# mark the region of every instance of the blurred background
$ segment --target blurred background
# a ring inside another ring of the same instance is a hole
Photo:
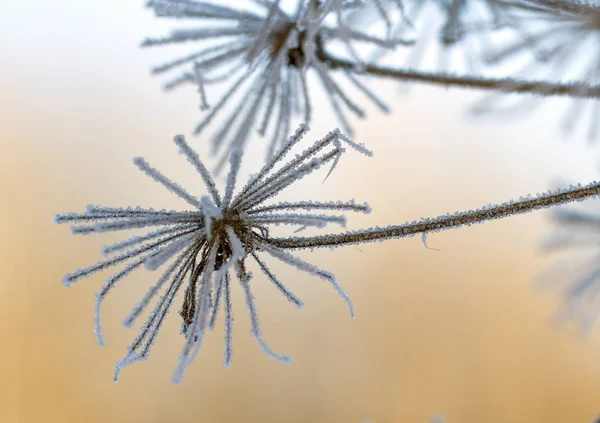
[[[83,280],[67,290],[61,283],[64,274],[101,260],[100,246],[120,238],[111,236],[73,237],[68,228],[52,224],[55,212],[82,211],[90,204],[184,209],[186,205],[147,178],[132,165],[131,158],[140,155],[193,192],[201,195],[202,184],[170,141],[177,132],[188,135],[200,116],[193,88],[166,94],[148,72],[150,66],[173,56],[164,50],[148,51],[137,49],[143,37],[164,33],[173,23],[156,21],[140,1],[106,0],[100,4],[72,0],[0,2],[0,346],[0,422],[363,422],[425,422],[441,413],[448,422],[589,422],[600,412],[600,328],[585,335],[571,325],[557,328],[552,321],[561,304],[560,289],[538,277],[556,261],[538,251],[540,240],[552,229],[546,211],[428,236],[429,250],[417,238],[300,254],[333,273],[354,300],[357,317],[350,320],[346,307],[328,284],[284,266],[272,267],[305,302],[305,307],[297,311],[267,283],[256,281],[254,291],[265,337],[277,351],[294,355],[293,364],[285,365],[265,357],[251,335],[241,290],[235,289],[234,363],[228,370],[222,367],[223,329],[211,333],[180,387],[170,381],[182,343],[179,316],[171,314],[148,360],[126,369],[116,385],[112,380],[114,366],[138,331],[121,327],[122,319],[158,276],[142,269],[121,284],[104,303],[103,322],[108,345],[100,349],[93,335],[94,295],[102,286],[104,274]],[[355,138],[375,151],[374,159],[348,154],[325,184],[317,174],[289,192],[286,198],[368,201],[374,210],[370,215],[350,216],[350,228],[392,224],[481,206],[549,189],[557,178],[584,183],[597,178],[597,150],[582,136],[564,137],[556,123],[563,115],[552,106],[526,119],[481,122],[464,113],[479,94],[415,86],[408,93],[387,80],[369,84],[394,107],[388,116],[367,105],[368,119],[355,123]],[[312,126],[311,137],[317,138],[338,124],[324,112]],[[244,172],[255,170],[264,153],[259,149],[245,155]],[[190,143],[206,158],[209,150],[202,138],[190,138]]]

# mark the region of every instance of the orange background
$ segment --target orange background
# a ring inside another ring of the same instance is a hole
[[[235,289],[234,364],[229,370],[222,367],[222,327],[210,335],[180,387],[170,383],[182,341],[175,312],[168,320],[148,361],[125,369],[118,384],[112,382],[113,367],[137,332],[122,328],[120,322],[157,276],[142,270],[121,284],[104,303],[103,318],[108,346],[99,348],[93,335],[94,296],[106,275],[86,279],[67,289],[60,283],[64,274],[101,260],[100,247],[119,237],[107,236],[77,237],[53,223],[54,212],[82,211],[88,203],[182,208],[186,205],[144,176],[130,162],[138,154],[199,195],[202,185],[170,141],[176,133],[188,134],[199,117],[194,90],[183,90],[166,95],[148,74],[149,66],[173,56],[166,51],[141,51],[136,47],[142,37],[169,26],[156,21],[135,2],[106,1],[101,4],[64,0],[54,2],[35,1],[0,4],[0,199],[0,422],[360,422],[368,418],[378,422],[425,422],[440,413],[450,422],[588,422],[600,412],[600,338],[597,330],[585,337],[572,327],[557,329],[550,323],[560,304],[560,289],[537,290],[532,281],[555,261],[539,253],[539,240],[552,229],[545,211],[428,237],[429,251],[417,238],[301,254],[316,264],[335,273],[354,301],[357,317],[350,320],[344,304],[325,282],[274,264],[279,276],[305,301],[305,308],[296,310],[271,287],[256,280],[255,291],[265,337],[276,350],[295,356],[290,366],[266,358],[252,338],[241,292]],[[350,154],[324,185],[318,175],[287,192],[285,199],[331,199],[368,201],[375,210],[368,216],[350,216],[350,228],[391,224],[476,207],[547,189],[555,177],[585,183],[596,177],[596,154],[579,135],[565,143],[556,122],[562,117],[552,106],[534,117],[513,122],[479,123],[462,113],[478,95],[419,87],[403,95],[389,82],[369,84],[395,107],[388,117],[367,105],[369,119],[356,123],[356,139],[376,151],[373,160]],[[310,135],[316,139],[336,124],[328,112],[320,115]],[[263,155],[260,149],[247,154],[243,171],[252,172]],[[204,156],[208,150],[201,137],[190,141]]]

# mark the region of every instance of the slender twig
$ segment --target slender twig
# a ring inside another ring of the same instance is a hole
[[[527,81],[510,78],[488,78],[464,75],[458,75],[446,73],[427,72],[411,69],[396,68],[371,64],[365,64],[360,70],[365,74],[382,77],[393,78],[404,82],[411,81],[449,87],[457,87],[470,89],[498,91],[503,93],[526,94],[545,96],[566,96],[576,98],[600,99],[600,85],[592,85],[582,82],[560,83],[554,83],[546,81]],[[355,62],[334,56],[321,49],[318,54],[320,60],[328,65],[330,69],[337,69],[356,70]]]
[[[418,222],[408,223],[380,228],[379,227],[337,234],[324,235],[308,237],[269,238],[264,241],[280,248],[292,249],[330,247],[407,237],[432,232],[459,227],[520,214],[538,209],[545,208],[582,200],[600,195],[600,182],[593,182],[584,186],[579,185],[566,188],[526,197],[496,205],[488,205],[478,209],[439,216],[435,218],[425,218]]]

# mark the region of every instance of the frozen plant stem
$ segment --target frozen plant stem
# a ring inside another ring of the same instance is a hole
[[[443,86],[496,91],[504,93],[523,94],[530,94],[544,96],[565,96],[575,98],[600,99],[600,86],[581,82],[563,83],[553,83],[546,81],[526,81],[509,78],[488,78],[447,74],[389,67],[370,64],[365,64],[361,69],[364,74],[395,79],[404,82],[417,82]],[[319,59],[327,64],[330,69],[342,69],[351,71],[356,70],[356,65],[353,61],[349,61],[332,55],[324,51],[319,51]]]
[[[538,209],[551,207],[582,200],[600,195],[600,182],[593,182],[584,186],[580,185],[536,195],[535,197],[529,196],[497,205],[489,205],[479,209],[456,213],[452,215],[448,214],[434,218],[425,218],[418,222],[389,226],[385,228],[373,228],[339,234],[324,235],[309,237],[271,238],[267,241],[276,247],[290,249],[330,247],[408,237],[421,234],[425,237],[427,233],[474,224],[524,213]]]

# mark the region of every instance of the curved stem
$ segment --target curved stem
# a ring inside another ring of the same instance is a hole
[[[448,87],[457,87],[470,89],[489,90],[507,93],[530,94],[544,96],[565,96],[577,98],[600,99],[600,86],[581,82],[563,83],[554,83],[546,81],[524,81],[511,78],[489,78],[420,71],[408,69],[401,69],[371,64],[365,64],[360,68],[363,73],[375,76],[393,78],[403,82],[412,81]],[[356,63],[332,55],[322,49],[316,52],[320,60],[324,62],[332,69],[339,69],[356,70]]]
[[[485,206],[480,209],[458,212],[452,215],[448,214],[432,218],[425,218],[418,222],[390,226],[383,228],[379,227],[337,234],[308,237],[268,238],[263,241],[280,248],[293,249],[330,247],[408,237],[421,234],[425,237],[427,233],[450,229],[454,229],[465,225],[469,226],[475,223],[482,223],[487,221],[524,213],[538,209],[551,207],[582,200],[600,195],[600,182],[594,182],[584,186],[580,185],[536,195],[509,201],[502,204]]]

